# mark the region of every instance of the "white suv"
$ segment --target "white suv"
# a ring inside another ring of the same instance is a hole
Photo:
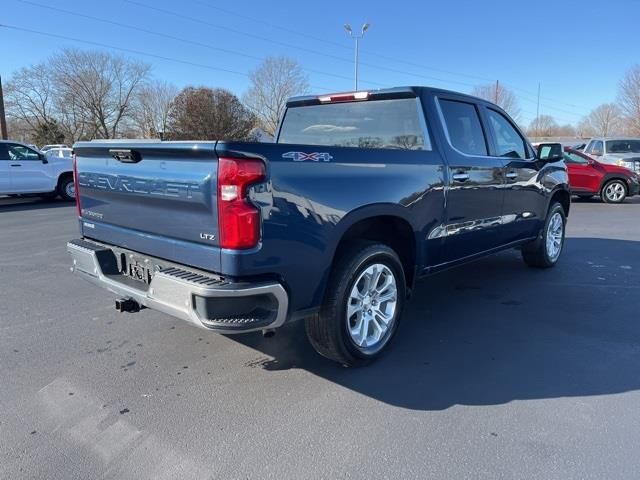
[[[59,195],[64,199],[70,201],[75,199],[75,191],[72,170],[72,158],[69,149],[57,149],[46,154],[33,149],[25,144],[9,141],[0,141],[0,195],[35,194],[50,198]]]

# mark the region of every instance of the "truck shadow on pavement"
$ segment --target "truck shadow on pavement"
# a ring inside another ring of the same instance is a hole
[[[455,405],[495,405],[517,400],[613,394],[640,389],[640,326],[638,308],[640,293],[640,242],[590,238],[568,238],[563,258],[554,270],[527,269],[517,251],[509,251],[429,278],[419,284],[407,306],[399,331],[387,354],[372,365],[359,369],[343,368],[317,355],[305,339],[303,322],[282,328],[274,338],[266,339],[254,334],[231,338],[272,358],[263,360],[259,366],[267,370],[302,369],[382,402],[409,409],[440,410]]]
[[[0,214],[7,212],[13,212],[31,210],[39,210],[64,207],[75,207],[75,203],[65,201],[61,199],[44,199],[37,197],[6,197],[0,196]]]

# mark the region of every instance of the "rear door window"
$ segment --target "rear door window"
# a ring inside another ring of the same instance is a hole
[[[409,150],[432,150],[420,104],[417,98],[408,99],[394,99],[301,106],[287,109],[278,138],[279,144],[298,144],[328,146]]]
[[[476,106],[470,103],[450,100],[441,99],[439,102],[444,119],[446,128],[451,145],[456,149],[461,152],[468,155],[487,156],[488,152],[486,141]]]
[[[518,159],[523,159],[527,158],[527,149],[524,138],[518,132],[508,119],[500,113],[492,109],[486,109],[489,124],[492,131],[495,142],[496,156]]]

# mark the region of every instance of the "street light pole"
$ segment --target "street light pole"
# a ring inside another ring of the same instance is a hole
[[[345,30],[349,33],[350,37],[355,40],[355,59],[354,72],[355,86],[354,90],[357,91],[358,89],[358,72],[359,50],[359,40],[362,39],[365,33],[371,25],[368,23],[364,23],[361,28],[361,32],[355,35],[349,23],[344,25]]]

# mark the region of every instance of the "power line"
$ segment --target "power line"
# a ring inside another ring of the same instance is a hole
[[[314,36],[294,29],[256,18],[214,5],[201,0],[191,0],[193,3],[234,16],[286,32],[308,38],[315,41],[336,46],[340,48],[349,50],[351,48],[340,43]],[[386,61],[391,61],[427,70],[432,70],[451,75],[469,78],[479,80],[493,82],[492,78],[447,70],[412,62],[381,54],[368,51],[363,49],[362,52],[372,56],[377,57]],[[541,97],[543,99],[574,108],[584,108],[577,105],[568,103],[548,97]],[[467,86],[477,86],[466,83],[439,79],[433,77],[423,77],[445,82],[456,83]],[[536,94],[524,89],[510,85],[509,88],[531,95],[535,97]],[[389,70],[398,73],[402,73],[408,75],[418,75],[409,72],[405,72],[397,70]],[[584,113],[578,114],[565,110],[555,109],[562,112],[584,116]],[[360,62],[363,65],[367,65],[374,68],[379,68],[379,66]]]
[[[558,111],[564,113],[581,117],[587,116],[588,114],[583,112],[583,113],[571,111],[553,106],[547,104],[541,103],[541,106],[547,109]],[[529,98],[520,94],[519,97],[521,99],[532,103],[536,105],[538,101],[536,96],[533,98]],[[514,88],[510,85],[506,85],[514,90],[520,90]],[[549,100],[549,97],[541,97],[539,98]]]
[[[351,60],[341,57],[295,45],[254,34],[235,29],[227,26],[214,23],[196,17],[192,17],[184,14],[150,5],[133,0],[123,0],[124,2],[144,8],[155,11],[186,20],[237,34],[246,36],[254,39],[287,47],[310,53],[345,62],[351,63]]]
[[[244,35],[248,37],[291,48],[351,64],[352,60],[312,49],[272,39],[251,33],[246,32],[229,27],[179,13],[150,5],[133,0],[123,0],[124,2],[186,20],[235,33],[235,34]],[[360,62],[361,65],[370,67],[379,70],[384,70],[390,72],[443,83],[448,84],[456,84],[471,87],[476,86],[469,83],[446,79],[414,73],[364,62]],[[376,82],[368,81],[363,81],[366,83],[383,87],[387,85]]]
[[[246,77],[250,77],[248,73],[190,61],[137,50],[124,47],[120,47],[103,43],[46,32],[13,25],[4,24],[0,24],[0,28],[4,28],[48,37],[61,39],[104,48],[153,58],[211,70],[223,72]],[[334,89],[328,89],[324,87],[312,86],[321,90],[331,91]]]
[[[143,28],[138,26],[110,20],[80,13],[34,2],[27,0],[15,0],[18,2],[70,15],[120,27],[160,37],[210,49],[233,55],[236,55],[255,60],[261,61],[265,58],[219,47],[214,45],[196,41],[156,31]],[[308,68],[303,68],[309,72],[345,80],[350,80],[350,77]]]
[[[318,37],[286,27],[262,20],[243,14],[239,13],[217,6],[212,5],[200,0],[192,0],[192,3],[198,4],[210,9],[215,10],[234,16],[257,23],[263,24],[271,28],[274,28],[289,33],[312,39],[316,41],[328,44],[347,50],[351,50],[351,48],[341,43]]]
[[[218,6],[212,5],[200,0],[190,0],[194,3],[215,10],[260,24],[262,24],[285,32],[290,33],[311,39],[315,41],[336,46],[343,49],[351,50],[351,48],[341,43],[314,36],[303,32],[259,19],[243,14],[232,11]],[[366,50],[361,51],[371,56],[377,57],[386,61],[391,61],[416,67],[427,70],[431,70],[452,75],[488,81],[493,81],[489,78],[465,73],[455,72],[434,67],[415,63],[373,52]]]
[[[37,3],[27,0],[15,0],[22,3],[104,23],[113,25],[169,39],[207,48],[229,54],[257,60],[264,60],[264,58],[180,37],[127,24]],[[244,35],[264,41],[293,48],[310,53],[349,63],[351,60],[322,52],[252,34],[225,26],[216,24],[197,18],[149,5],[133,0],[122,0],[128,3],[194,22]],[[396,74],[412,76],[446,84],[456,84],[474,88],[476,85],[470,83],[424,75],[381,66],[369,63],[361,62],[361,64],[375,69],[388,71]],[[238,14],[222,8],[212,6],[198,0],[191,0],[196,3],[253,21],[262,23],[317,40],[332,44],[338,44],[309,35],[303,34],[294,30],[266,22],[262,22],[249,16]],[[304,67],[306,71],[317,74],[350,81],[350,77]],[[586,114],[567,110],[550,105],[542,104],[545,109],[557,111],[581,117]],[[366,84],[382,87],[388,86],[378,82],[364,80]],[[526,102],[538,103],[524,96],[520,97]],[[413,64],[422,68],[429,68],[415,64]],[[222,72],[225,68],[218,67]],[[196,65],[201,65],[194,62],[190,63]],[[515,90],[522,90],[511,86]],[[458,75],[457,73],[449,72],[451,74]],[[329,91],[332,89],[320,88]]]
[[[61,39],[78,43],[90,45],[123,52],[167,61],[215,71],[220,71],[240,76],[249,77],[249,73],[241,72],[225,68],[185,60],[133,49],[111,45],[99,42],[41,31],[13,25],[4,24],[0,24],[0,28],[4,28],[28,33],[47,37]],[[312,85],[313,89],[328,91],[333,91],[333,89]],[[533,112],[522,110],[523,113],[535,116]],[[568,123],[573,123],[568,120],[556,117],[557,120],[564,121]]]

